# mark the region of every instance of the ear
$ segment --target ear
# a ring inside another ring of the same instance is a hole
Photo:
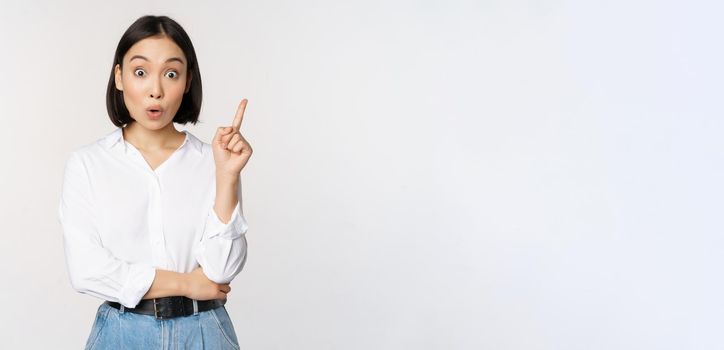
[[[123,91],[123,85],[122,80],[121,69],[119,64],[117,64],[114,68],[115,81],[116,89],[120,91]]]

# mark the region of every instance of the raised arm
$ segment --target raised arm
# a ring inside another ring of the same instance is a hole
[[[216,193],[213,207],[207,209],[207,214],[201,239],[195,246],[195,256],[208,278],[217,283],[229,283],[243,268],[246,261],[247,243],[245,235],[248,225],[243,215],[241,203],[241,190],[240,173],[252,154],[251,148],[239,131],[241,126],[247,102],[244,98],[239,105],[231,126],[218,128],[212,142],[212,148],[215,166],[215,187]]]
[[[237,198],[241,198],[241,186],[237,179],[234,185],[216,183],[217,195],[213,206],[208,208],[201,239],[194,246],[194,256],[208,278],[212,281],[222,284],[230,283],[233,279],[244,267],[247,255],[247,242],[245,234],[248,229],[248,225],[243,215],[241,203]],[[225,218],[223,222],[217,212],[217,207],[222,207],[221,212],[225,213]],[[228,204],[229,197],[234,201]],[[228,192],[232,192],[234,196],[229,196]],[[222,194],[218,195],[221,189]]]

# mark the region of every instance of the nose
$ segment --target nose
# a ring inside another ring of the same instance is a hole
[[[162,88],[160,79],[153,79],[153,80],[150,93],[150,97],[153,98],[157,99],[162,97],[163,93],[163,89]]]

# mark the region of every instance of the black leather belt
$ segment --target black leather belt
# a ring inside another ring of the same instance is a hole
[[[134,313],[154,316],[158,319],[165,319],[177,317],[189,316],[194,314],[194,300],[183,296],[173,296],[151,299],[143,299],[133,308],[128,308],[124,307],[125,311]],[[225,305],[227,299],[215,299],[211,300],[196,300],[197,312],[211,310]],[[105,303],[115,308],[120,310],[121,304],[116,302],[106,301]]]

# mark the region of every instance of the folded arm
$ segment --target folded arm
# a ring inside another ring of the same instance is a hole
[[[97,228],[97,219],[94,209],[94,203],[87,171],[80,156],[73,152],[66,163],[58,212],[58,219],[62,226],[66,265],[72,286],[76,291],[110,301],[116,301],[129,308],[135,307],[150,288],[156,275],[156,270],[153,266],[143,263],[131,263],[118,258],[102,245]]]

